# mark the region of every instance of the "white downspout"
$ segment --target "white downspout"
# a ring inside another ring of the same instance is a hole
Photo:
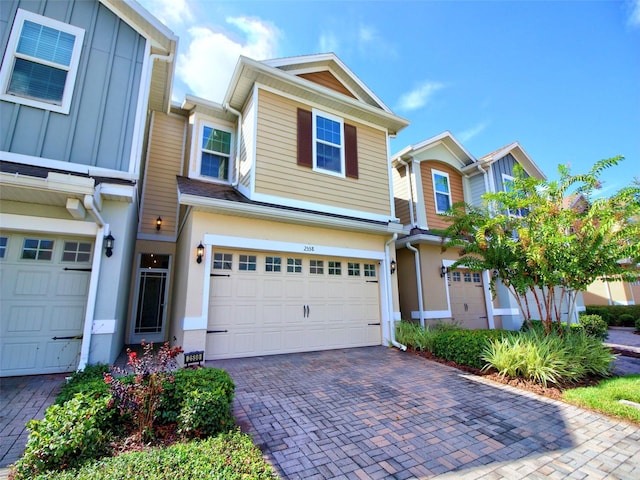
[[[395,336],[395,320],[393,314],[393,299],[392,292],[391,275],[389,275],[389,280],[386,291],[388,307],[388,323],[390,344],[404,351],[408,350],[406,346],[396,341]],[[386,265],[390,266],[390,258],[389,247],[397,238],[398,234],[394,233],[392,237],[385,243],[385,249]]]
[[[423,301],[422,284],[420,262],[419,251],[408,242],[406,244],[406,248],[414,252],[416,275],[416,284],[418,292],[418,298],[419,316],[421,327],[424,328],[425,324],[424,312]]]
[[[98,281],[102,259],[102,250],[105,233],[109,231],[109,226],[96,208],[93,195],[85,195],[83,203],[86,209],[94,220],[99,228],[97,230],[89,285],[89,289],[87,297],[87,307],[85,315],[81,348],[80,357],[77,369],[83,371],[89,360],[91,339],[97,294]]]
[[[235,167],[235,178],[232,184],[233,188],[237,186],[239,182],[240,150],[241,148],[241,136],[243,117],[241,112],[236,110],[230,106],[228,102],[223,105],[224,109],[230,112],[238,117],[238,122],[236,136],[236,144],[235,161],[234,159]]]

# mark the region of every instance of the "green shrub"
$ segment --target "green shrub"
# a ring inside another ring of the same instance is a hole
[[[235,431],[200,441],[177,444],[167,448],[160,448],[142,452],[125,453],[116,457],[105,458],[95,462],[88,463],[74,471],[63,472],[40,476],[33,480],[96,480],[133,479],[176,480],[209,479],[242,480],[248,479],[257,480],[276,480],[277,477],[272,467],[264,460],[260,451],[252,442],[251,437],[236,430]]]
[[[61,405],[55,404],[46,409],[44,420],[32,420],[27,423],[27,427],[31,432],[22,458],[15,464],[16,480],[28,479],[44,472],[77,467],[87,460],[97,458],[107,450],[110,425],[115,411],[107,407],[108,399],[102,397],[98,398],[86,393],[79,393]]]
[[[434,329],[432,329],[427,326],[423,329],[420,324],[403,321],[396,325],[396,340],[400,343],[409,346],[418,351],[426,351],[431,352],[433,347],[433,340],[438,332]]]
[[[433,341],[433,355],[451,361],[455,362],[460,365],[464,365],[476,368],[482,368],[484,364],[482,356],[491,339],[496,339],[511,335],[511,333],[503,330],[464,330],[443,330],[438,332]]]
[[[596,305],[594,306],[587,306],[585,312],[587,314],[595,314],[600,315],[605,322],[610,326],[622,326],[633,327],[635,319],[640,318],[640,305]],[[631,317],[626,316],[622,317],[624,315],[631,315]]]
[[[635,324],[635,330],[636,332],[640,332],[640,317],[636,319]]]
[[[91,393],[97,396],[108,396],[108,388],[103,379],[103,374],[109,371],[109,367],[107,364],[100,363],[86,366],[84,370],[74,372],[68,380],[62,387],[60,392],[55,401],[56,404],[62,404],[74,397],[76,393]]]
[[[552,333],[547,335],[535,329],[515,336],[508,336],[492,341],[481,358],[488,363],[483,369],[495,368],[499,374],[512,377],[520,377],[546,386],[550,383],[557,384],[576,381],[589,375],[605,376],[609,374],[611,365],[614,358],[609,349],[605,347],[599,339],[579,330],[563,335]]]
[[[603,341],[608,337],[608,328],[607,324],[600,315],[592,314],[580,314],[579,317],[579,323],[583,328],[586,334],[599,339]]]
[[[228,431],[234,425],[234,421],[230,404],[227,397],[220,387],[216,390],[194,390],[187,393],[178,416],[178,429],[180,434],[189,438],[198,438],[210,436],[220,432]]]
[[[177,421],[179,415],[188,395],[194,391],[211,391],[221,395],[229,406],[233,403],[235,392],[235,386],[233,380],[226,371],[214,368],[200,368],[196,369],[181,369],[174,372],[174,381],[164,385],[158,413],[160,423],[169,423]]]

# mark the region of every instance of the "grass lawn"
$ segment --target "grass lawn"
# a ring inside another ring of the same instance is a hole
[[[629,376],[620,377],[604,380],[596,386],[592,387],[585,387],[568,390],[563,393],[563,399],[571,403],[607,414],[630,420],[636,423],[640,424],[640,408],[620,403],[619,400],[626,400],[640,404],[640,375],[627,375]]]

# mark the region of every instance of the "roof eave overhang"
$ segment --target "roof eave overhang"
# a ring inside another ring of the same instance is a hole
[[[224,106],[228,104],[236,110],[241,110],[253,90],[253,86],[258,83],[261,75],[263,75],[279,86],[286,87],[297,96],[304,98],[313,97],[313,101],[319,104],[334,108],[339,105],[343,111],[351,110],[354,117],[368,115],[373,117],[377,125],[386,128],[391,136],[409,125],[409,121],[383,109],[372,106],[344,95],[329,88],[318,85],[277,68],[271,67],[260,62],[241,56],[236,66],[223,102]],[[240,80],[245,76],[250,82],[242,88]]]
[[[179,193],[179,203],[199,210],[244,217],[325,228],[329,228],[378,234],[386,234],[403,233],[402,224],[391,221],[387,223],[362,221],[357,219],[347,219],[312,213],[288,210],[261,205],[248,204],[204,197],[196,195]]]
[[[404,248],[408,244],[418,244],[441,245],[442,243],[442,237],[437,235],[427,234],[422,234],[422,233],[399,238],[396,242],[396,248]]]

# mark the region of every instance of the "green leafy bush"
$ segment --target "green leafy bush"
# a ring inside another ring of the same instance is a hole
[[[252,442],[251,437],[235,429],[234,431],[201,441],[193,441],[143,452],[128,453],[89,463],[74,471],[63,472],[37,477],[33,480],[96,480],[133,479],[176,480],[209,479],[242,480],[248,479],[257,480],[276,480],[277,477],[272,467],[264,460],[260,451]]]
[[[103,379],[103,374],[109,371],[109,365],[102,363],[86,366],[84,370],[74,372],[66,383],[62,387],[60,392],[55,401],[56,404],[62,404],[74,397],[76,393],[91,393],[97,396],[108,396],[108,386]]]
[[[403,321],[396,325],[396,340],[400,343],[409,346],[418,351],[426,351],[431,352],[433,347],[433,340],[437,334],[437,330],[429,328],[429,326],[422,328],[420,324]]]
[[[233,426],[234,422],[233,416],[231,410],[231,406],[225,393],[220,386],[215,390],[194,390],[187,393],[178,416],[178,430],[181,435],[190,438],[198,438],[210,436],[220,432],[228,431]]]
[[[609,374],[611,365],[614,358],[609,349],[605,347],[599,339],[579,330],[563,335],[552,333],[547,335],[535,329],[515,336],[507,336],[491,341],[481,358],[488,363],[483,369],[495,368],[502,375],[527,379],[546,386],[550,383],[557,384],[576,381],[589,375],[605,376]]]
[[[482,359],[483,354],[491,339],[498,339],[507,336],[511,336],[510,332],[502,330],[461,330],[445,330],[439,331],[433,340],[433,346],[432,353],[436,356],[448,360],[453,361],[461,365],[465,365],[476,368],[481,368],[485,365]]]
[[[599,305],[595,306],[587,306],[585,312],[587,314],[595,314],[600,315],[605,322],[610,326],[620,326],[633,327],[634,325],[635,319],[640,318],[640,305]]]
[[[640,332],[640,317],[636,319],[635,324],[635,330],[636,332]]]
[[[592,314],[580,314],[579,317],[579,323],[583,328],[586,334],[604,341],[608,336],[608,324],[604,321],[600,315]]]
[[[182,369],[174,372],[174,381],[164,385],[163,393],[161,399],[158,415],[160,423],[169,423],[177,421],[179,415],[188,395],[194,391],[212,391],[221,395],[230,407],[233,402],[235,391],[235,386],[233,380],[226,371],[214,368],[199,368],[197,369]]]
[[[114,411],[107,406],[108,399],[85,393],[79,393],[61,405],[55,404],[46,409],[44,420],[32,420],[27,423],[27,428],[31,431],[24,455],[15,465],[16,480],[29,479],[44,472],[77,467],[87,460],[97,458],[106,452],[110,436],[109,432]]]

